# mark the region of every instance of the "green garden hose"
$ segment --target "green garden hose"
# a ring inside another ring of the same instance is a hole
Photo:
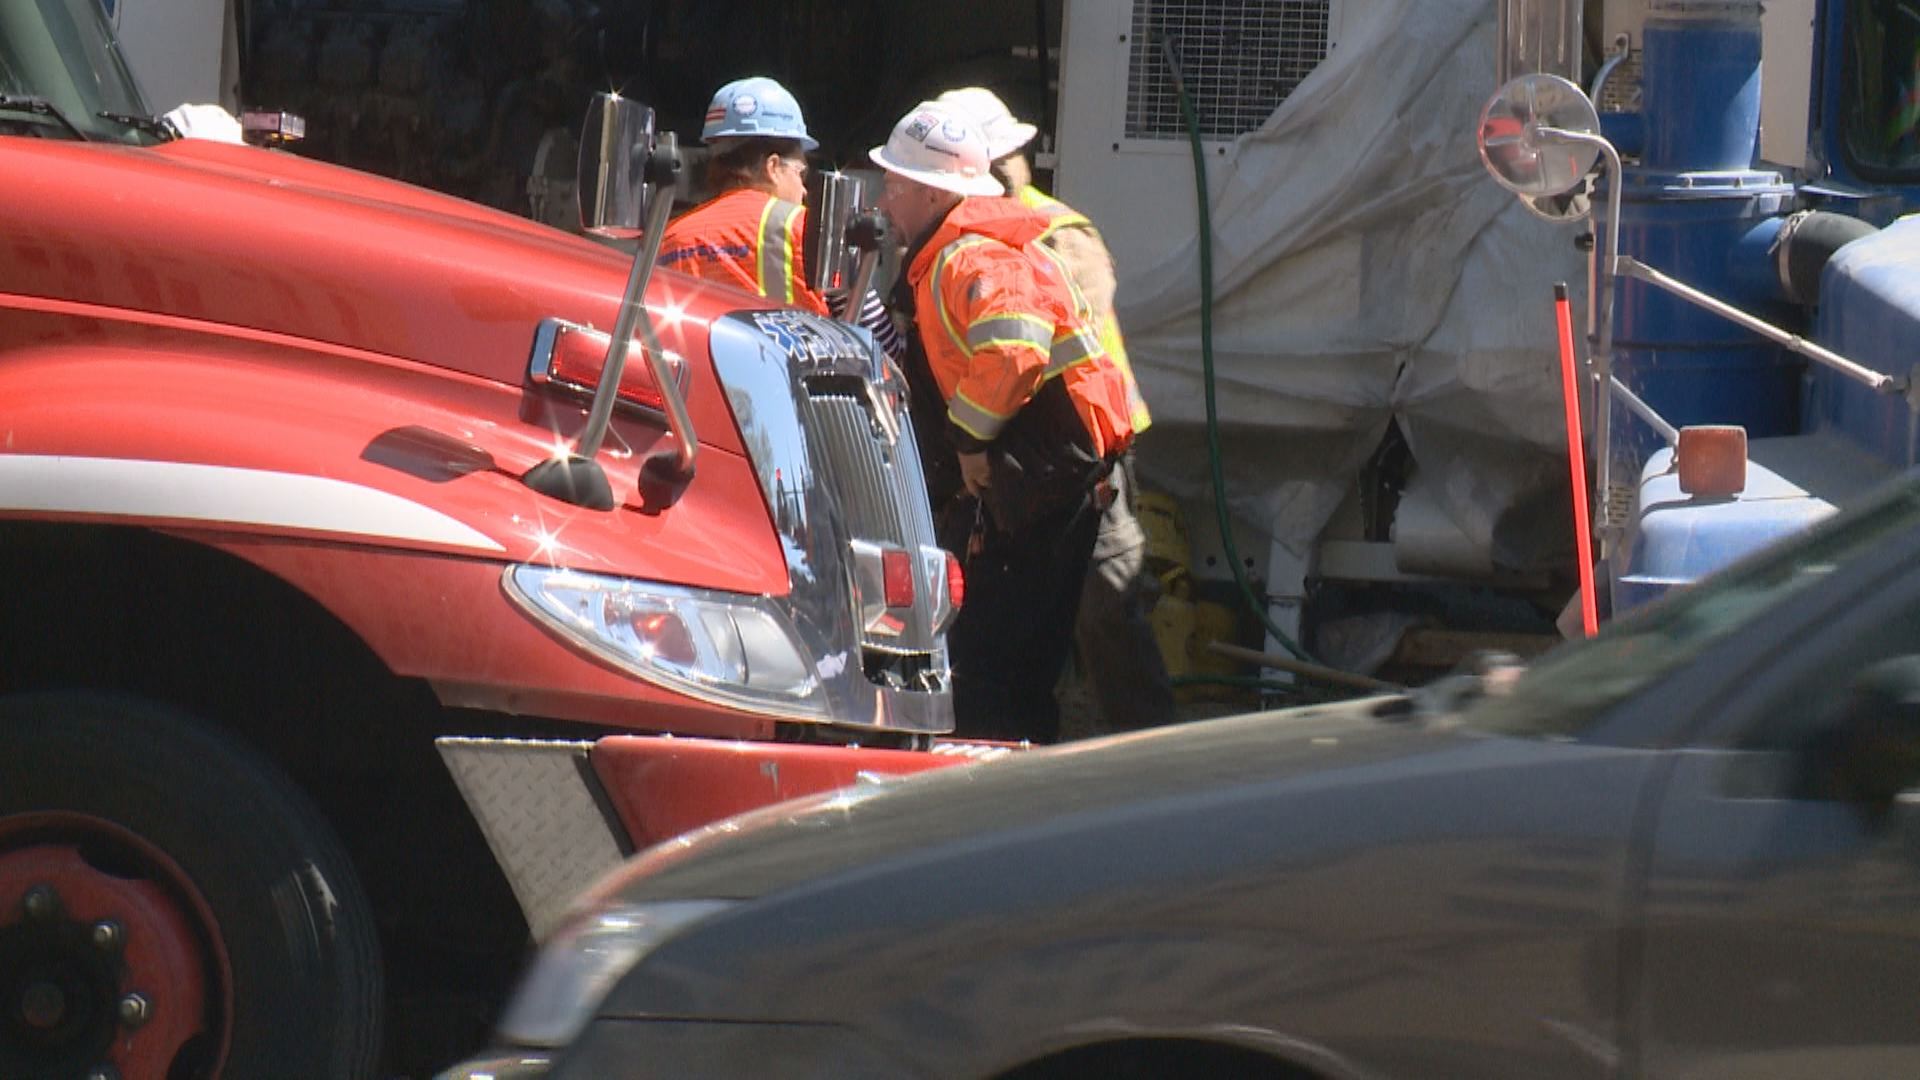
[[[1263,598],[1254,594],[1232,535],[1226,498],[1216,399],[1212,333],[1213,280],[1209,187],[1199,127],[1172,41],[1162,40],[1162,50],[1174,80],[1192,151],[1198,209],[1198,230],[1200,273],[1200,323],[1209,457],[1217,522],[1227,561],[1242,594],[1269,634],[1297,659],[1314,662],[1307,652],[1273,622]]]

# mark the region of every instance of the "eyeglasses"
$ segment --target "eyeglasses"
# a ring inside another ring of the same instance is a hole
[[[780,161],[793,170],[800,178],[804,179],[809,171],[806,161],[802,158],[782,157]]]

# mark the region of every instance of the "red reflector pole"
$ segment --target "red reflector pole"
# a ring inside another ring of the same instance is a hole
[[[1590,637],[1597,633],[1597,611],[1581,418],[1568,289],[1564,282],[1554,285],[1555,305],[1559,340],[1575,528],[1583,626],[1586,636]]]

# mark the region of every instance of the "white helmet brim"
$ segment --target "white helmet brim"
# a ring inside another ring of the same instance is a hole
[[[886,153],[886,145],[871,148],[868,155],[874,163],[885,170],[930,187],[966,196],[1001,196],[1007,193],[999,180],[989,173],[968,177],[953,173],[916,168],[892,160]]]
[[[989,142],[988,152],[991,158],[997,160],[1019,151],[1028,145],[1037,134],[1038,128],[1033,124],[1016,121],[999,130],[988,132]]]

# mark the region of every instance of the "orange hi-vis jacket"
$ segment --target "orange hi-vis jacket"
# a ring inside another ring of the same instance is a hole
[[[657,264],[703,279],[735,285],[784,305],[824,315],[828,312],[822,298],[806,283],[802,246],[806,216],[804,207],[747,187],[727,192],[699,206],[671,222],[662,241]]]
[[[1133,436],[1126,380],[1102,347],[1094,314],[1058,256],[1038,240],[1048,230],[1048,219],[1011,197],[969,197],[953,209],[920,250],[907,271],[915,296],[916,320],[932,374],[946,402],[957,449],[970,452],[992,442],[1048,381],[1061,380],[1095,454],[1108,458],[1126,447]]]
[[[1030,184],[1021,187],[1015,195],[1022,203],[1049,218],[1049,227],[1042,240],[1058,251],[1095,311],[1101,343],[1126,380],[1129,396],[1132,428],[1136,435],[1151,426],[1151,415],[1133,372],[1111,301],[1113,272],[1110,253],[1091,220],[1069,205],[1044,193]],[[1073,230],[1085,238],[1082,243],[1069,243],[1062,230]],[[1106,287],[1097,291],[1091,278],[1097,274]]]

